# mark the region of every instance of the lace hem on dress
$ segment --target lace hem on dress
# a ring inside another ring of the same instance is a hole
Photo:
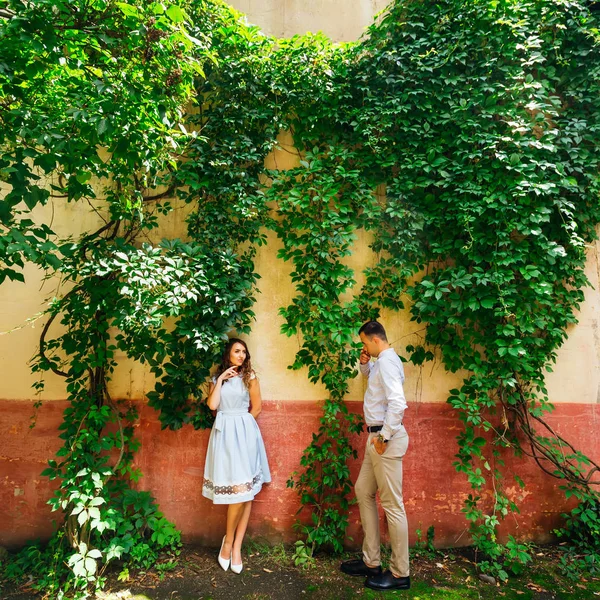
[[[251,481],[240,484],[221,486],[215,485],[212,481],[205,479],[203,485],[203,495],[216,503],[243,502],[252,499],[261,489],[264,482],[262,470]]]
[[[237,494],[251,491],[255,485],[262,481],[262,472],[251,481],[246,483],[236,485],[224,486],[215,486],[211,480],[204,480],[204,487],[210,490],[216,495],[227,494],[225,495]]]

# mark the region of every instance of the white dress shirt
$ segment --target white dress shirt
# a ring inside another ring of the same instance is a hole
[[[380,433],[388,441],[402,426],[403,415],[407,405],[403,389],[404,373],[402,362],[393,348],[388,348],[380,353],[377,361],[359,365],[361,373],[368,378],[368,383],[364,398],[364,418],[367,426],[384,425]]]

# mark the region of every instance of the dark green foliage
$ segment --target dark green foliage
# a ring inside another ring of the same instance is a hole
[[[416,529],[416,534],[417,540],[411,549],[411,555],[416,557],[423,556],[431,559],[435,558],[438,553],[435,547],[434,541],[435,537],[435,528],[432,524],[427,530],[426,535],[426,540],[422,539],[422,533],[421,529]]]
[[[8,2],[0,24],[0,97],[3,101],[0,172],[8,188],[2,205],[1,278],[22,279],[20,269],[26,259],[60,275],[61,287],[51,302],[33,368],[42,378],[47,370],[65,378],[69,402],[61,428],[64,445],[44,473],[59,484],[51,503],[65,520],[45,550],[25,549],[10,573],[34,573],[42,589],[85,595],[90,585],[102,586],[104,568],[116,558],[149,568],[161,551],[177,552],[180,533],[158,510],[150,494],[130,488],[142,475],[131,464],[139,444],[134,437],[135,411],[110,398],[110,379],[121,355],[149,364],[157,382],[148,402],[160,412],[162,427],[209,427],[213,418],[202,399],[202,387],[229,331],[246,331],[253,317],[254,287],[253,248],[238,250],[252,235],[234,215],[200,228],[191,217],[188,239],[146,243],[148,232],[158,226],[158,214],[169,215],[172,205],[160,202],[178,188],[199,215],[204,206],[204,196],[196,194],[187,174],[202,171],[210,146],[195,154],[202,137],[186,129],[186,112],[204,78],[203,66],[216,60],[203,31],[192,32],[188,10],[204,11],[204,3],[134,4],[102,2]],[[92,202],[105,224],[77,239],[62,239],[46,225],[34,227],[30,212],[53,197],[54,202]],[[185,151],[190,153],[180,176],[178,172]]]
[[[555,532],[558,537],[563,539],[567,542],[565,551],[561,557],[561,569],[571,580],[579,580],[582,572],[597,575],[600,571],[600,502],[597,495],[588,492],[570,488],[566,488],[567,497],[574,496],[579,500],[578,506],[567,515],[562,515],[565,519],[565,527]]]
[[[321,365],[334,347],[335,327],[326,328],[332,314],[343,324],[377,314],[377,307],[401,308],[407,296],[414,321],[426,323],[425,346],[408,347],[414,361],[421,364],[435,350],[448,370],[468,372],[461,390],[452,390],[449,400],[463,422],[455,467],[465,474],[475,491],[464,506],[473,539],[484,557],[480,567],[506,579],[508,570],[518,573],[529,560],[528,549],[511,538],[505,547],[496,542],[498,520],[519,509],[503,490],[502,454],[507,447],[533,456],[544,470],[593,496],[595,465],[567,442],[545,429],[543,414],[552,409],[543,380],[583,299],[585,247],[593,239],[600,214],[598,196],[599,62],[597,25],[583,5],[542,2],[501,3],[397,2],[362,42],[342,53],[331,48],[329,62],[293,122],[296,143],[305,158],[285,202],[293,201],[294,216],[279,228],[290,247],[282,254],[298,267],[306,260],[316,271],[295,269],[300,295],[286,312],[287,321],[306,338],[298,359],[314,374],[327,372]],[[344,312],[336,292],[343,292],[353,273],[337,267],[336,252],[344,252],[352,232],[361,226],[376,231],[373,247],[380,260],[368,273],[355,313]],[[488,513],[479,503],[489,477],[494,479],[492,511]],[[386,203],[377,203],[365,191],[385,184]],[[305,335],[312,318],[323,349]],[[311,300],[320,293],[328,298],[325,307]],[[313,257],[316,248],[324,248],[320,263]],[[348,172],[362,185],[348,186]],[[318,220],[323,210],[329,211],[325,226]],[[330,273],[336,276],[334,285],[325,285]],[[409,286],[408,281],[420,270],[422,274]],[[280,198],[277,179],[271,189]]]

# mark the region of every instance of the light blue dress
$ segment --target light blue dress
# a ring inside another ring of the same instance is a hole
[[[216,504],[233,504],[252,500],[261,489],[263,484],[272,481],[263,440],[256,420],[249,412],[250,401],[249,392],[239,375],[223,382],[220,395],[221,399],[209,440],[206,458],[202,494]]]

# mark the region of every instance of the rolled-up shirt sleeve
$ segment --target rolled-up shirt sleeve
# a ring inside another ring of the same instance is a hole
[[[384,439],[388,440],[400,429],[407,404],[403,388],[403,384],[404,376],[402,367],[387,360],[380,361],[379,370],[385,393],[387,402],[387,406],[383,426],[381,433]]]
[[[372,362],[368,361],[367,363],[363,364],[359,363],[359,369],[363,376],[367,377],[368,378],[370,374],[372,366]]]

